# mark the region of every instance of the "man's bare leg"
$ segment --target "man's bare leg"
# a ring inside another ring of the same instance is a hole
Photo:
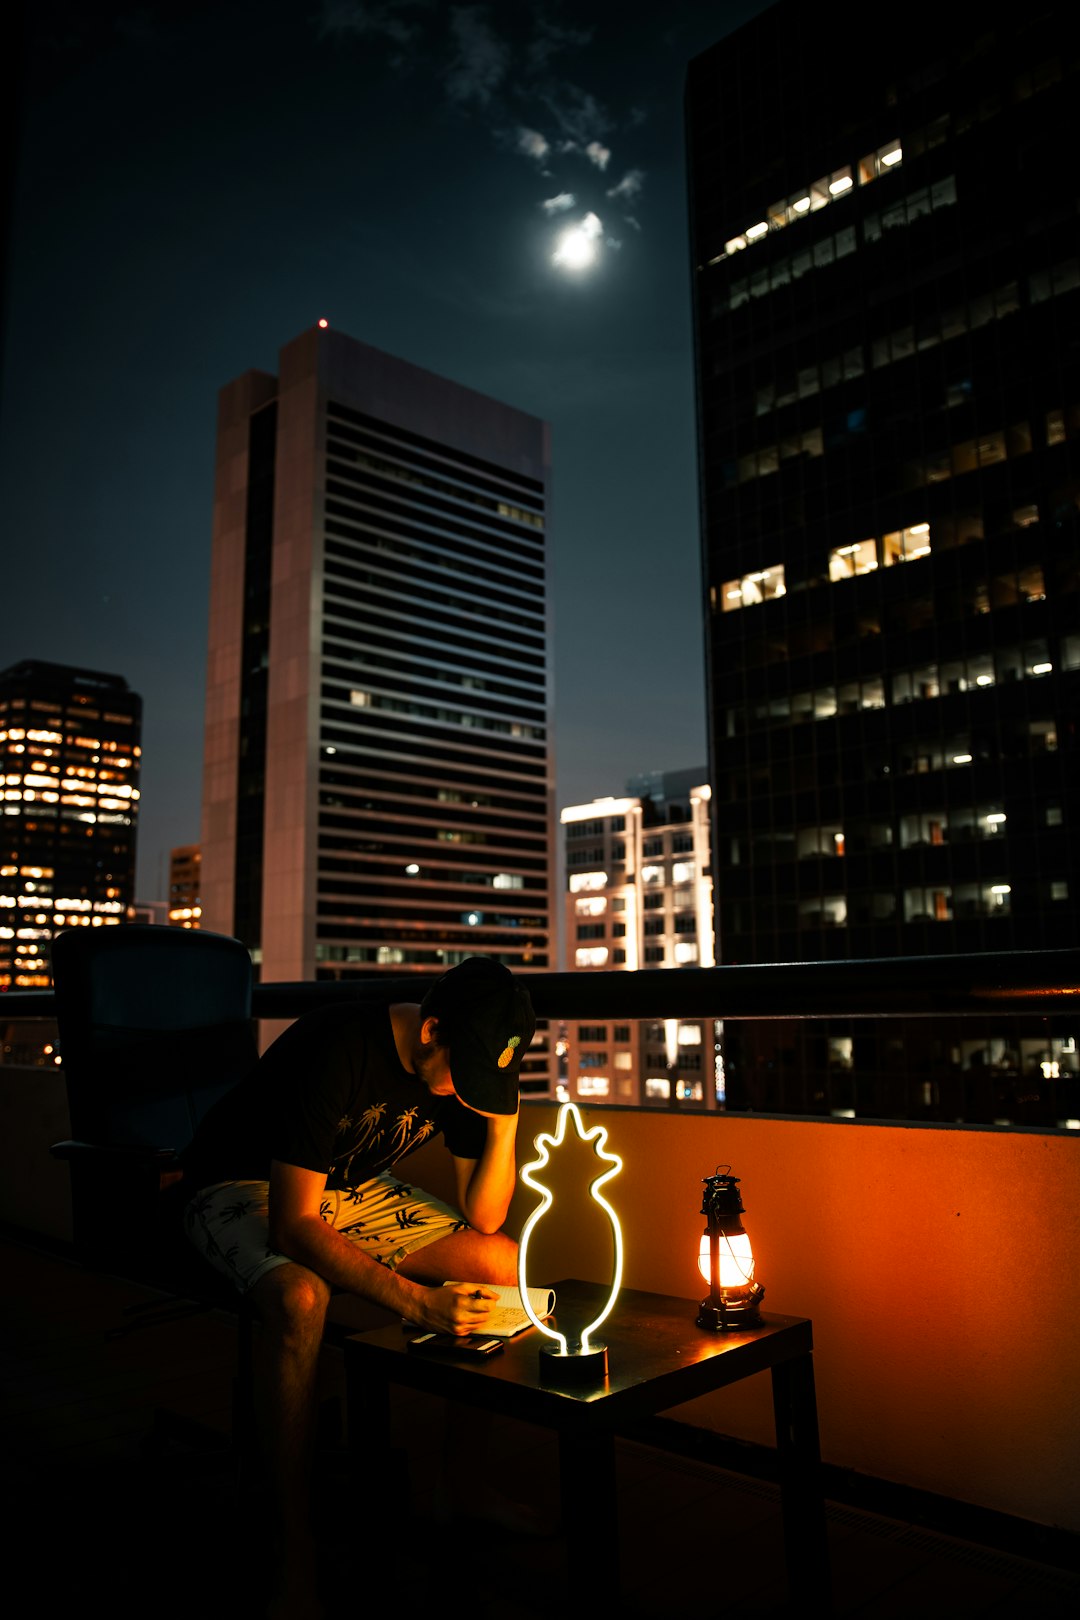
[[[298,1264],[290,1263],[268,1272],[254,1287],[249,1298],[259,1320],[255,1348],[254,1387],[255,1416],[261,1453],[277,1523],[278,1574],[268,1614],[298,1620],[315,1620],[324,1613],[318,1597],[315,1546],[311,1523],[311,1485],[318,1363],[330,1287],[321,1278]]]
[[[467,1516],[485,1520],[511,1532],[530,1535],[548,1535],[555,1529],[531,1506],[508,1499],[493,1480],[489,1446],[493,1414],[448,1400],[446,1408],[441,1477],[436,1479],[433,1506],[437,1518],[453,1519],[455,1503],[468,1503]],[[517,1284],[517,1243],[502,1233],[487,1235],[466,1229],[431,1243],[402,1262],[398,1270],[417,1281],[439,1283],[447,1279],[504,1285]]]

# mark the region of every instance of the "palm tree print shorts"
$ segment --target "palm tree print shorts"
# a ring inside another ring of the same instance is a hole
[[[320,1211],[325,1222],[392,1271],[409,1255],[448,1234],[468,1227],[460,1212],[386,1172],[353,1189],[323,1191]],[[223,1183],[198,1191],[187,1205],[183,1218],[188,1238],[212,1265],[244,1294],[274,1267],[289,1263],[289,1258],[269,1246],[268,1181],[246,1180]]]

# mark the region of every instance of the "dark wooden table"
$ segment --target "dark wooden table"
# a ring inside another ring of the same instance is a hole
[[[555,1430],[559,1439],[561,1500],[571,1588],[584,1603],[613,1596],[611,1570],[617,1570],[618,1524],[614,1440],[641,1420],[765,1370],[771,1373],[788,1582],[801,1607],[828,1613],[831,1595],[812,1354],[812,1325],[810,1319],[762,1314],[759,1327],[744,1332],[714,1333],[695,1326],[696,1301],[626,1289],[594,1338],[608,1345],[608,1374],[600,1383],[555,1388],[541,1366],[540,1345],[550,1342],[534,1327],[507,1342],[504,1352],[482,1361],[417,1355],[406,1350],[418,1330],[397,1325],[353,1335],[344,1344],[350,1440],[364,1448],[390,1443],[390,1385],[408,1386]],[[568,1321],[588,1322],[590,1308],[607,1290],[572,1278],[554,1284],[557,1298],[554,1324],[565,1332]],[[598,1545],[607,1548],[603,1561],[595,1558]],[[604,1573],[601,1592],[596,1571],[602,1562]]]

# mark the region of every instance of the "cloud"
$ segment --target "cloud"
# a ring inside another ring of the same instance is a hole
[[[564,192],[541,202],[540,206],[549,217],[574,207],[576,200],[572,193]]]
[[[598,141],[593,140],[585,148],[585,154],[601,171],[605,170],[611,157],[611,151]]]
[[[644,171],[635,168],[628,170],[618,183],[607,191],[606,195],[611,198],[626,202],[630,202],[640,194],[644,183]]]
[[[529,65],[535,71],[543,71],[552,57],[564,50],[587,45],[592,39],[592,29],[579,29],[554,23],[540,14],[535,21],[535,32],[527,52]]]
[[[490,29],[478,7],[458,7],[452,11],[450,27],[456,50],[445,81],[446,92],[450,99],[461,106],[473,101],[481,106],[487,106],[505,77],[510,57],[509,47]]]
[[[544,161],[550,150],[550,145],[543,135],[534,130],[521,127],[517,131],[516,145],[518,150],[528,156],[538,161]]]
[[[415,37],[418,28],[404,14],[425,0],[322,0],[317,30],[318,38],[340,38],[349,36],[386,38],[400,45],[407,43]]]
[[[612,121],[604,106],[590,93],[570,82],[557,86],[549,86],[539,93],[540,99],[548,108],[565,138],[571,144],[567,149],[579,148],[583,150],[607,133],[612,126]]]

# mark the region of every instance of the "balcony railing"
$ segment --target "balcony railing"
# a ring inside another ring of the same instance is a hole
[[[622,1021],[713,1020],[722,1028],[726,1091],[719,1105],[730,1112],[1062,1129],[1080,1117],[1080,949],[685,968],[529,972],[527,981],[539,1019],[561,1021],[609,1019]],[[375,974],[361,978],[256,985],[252,1009],[259,1020],[286,1021],[334,1001],[361,999],[415,1000],[427,976]],[[948,1043],[996,1032],[1003,1049],[1021,1027],[1029,1048],[1053,1041],[1071,1055],[1024,1072],[1018,1057],[994,1065],[987,1056],[961,1068]],[[854,1036],[875,1028],[907,1038],[909,1048],[875,1060],[871,1045],[847,1065],[831,1062],[824,1039],[808,1057],[807,1044],[827,1024],[832,1035],[837,1023]],[[19,1063],[16,1025],[52,1017],[51,990],[15,991],[0,995],[0,1023],[10,1033],[0,1044],[0,1062]],[[672,1083],[670,1098],[641,1105],[692,1112],[716,1103],[695,1101]],[[925,1036],[940,1032],[942,1054],[933,1060]]]

